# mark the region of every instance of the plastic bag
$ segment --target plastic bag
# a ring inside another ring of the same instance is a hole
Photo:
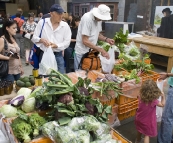
[[[57,64],[55,56],[51,47],[47,48],[44,52],[42,59],[39,65],[39,74],[45,75],[48,74],[50,68],[56,70],[58,70]]]
[[[156,114],[157,122],[161,122],[162,112],[163,112],[163,108],[161,107],[156,106]],[[166,80],[157,80],[157,84],[158,88],[162,91],[160,92],[163,92],[163,88],[164,82]],[[160,103],[161,99],[161,95],[158,100]]]
[[[108,52],[110,57],[110,59],[107,59],[101,55],[100,56],[101,63],[103,72],[106,73],[111,73],[111,72],[113,69],[115,62],[115,57],[114,48],[110,48]]]
[[[3,121],[4,116],[0,115],[1,116],[0,123],[0,143],[10,143],[10,142],[7,131],[5,128]]]

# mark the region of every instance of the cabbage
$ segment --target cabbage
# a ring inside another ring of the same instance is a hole
[[[0,113],[2,113],[5,117],[10,118],[8,117],[13,117],[17,116],[17,109],[14,107],[10,105],[3,105],[0,109]]]
[[[34,97],[31,98],[27,99],[26,99],[22,105],[21,107],[23,111],[25,111],[27,113],[34,111],[35,107],[35,105],[36,101]]]
[[[21,95],[19,96],[23,95],[25,97],[25,101],[27,99],[30,94],[31,94],[32,90],[28,88],[21,88],[17,93],[17,95]]]

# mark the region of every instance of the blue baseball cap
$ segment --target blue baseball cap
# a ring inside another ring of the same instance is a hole
[[[55,4],[51,6],[50,11],[50,12],[54,12],[54,11],[58,13],[63,13],[64,11],[60,5],[59,4]]]

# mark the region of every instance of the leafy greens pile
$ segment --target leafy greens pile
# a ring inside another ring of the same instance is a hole
[[[85,78],[86,79],[78,78],[78,82],[74,85],[68,77],[56,71],[52,70],[50,74],[49,81],[44,83],[42,88],[38,91],[36,93],[36,108],[42,110],[43,106],[47,106],[43,109],[45,110],[45,108],[50,109],[52,110],[48,112],[48,119],[49,121],[58,120],[59,125],[64,125],[68,123],[73,117],[83,116],[90,115],[94,115],[98,120],[102,122],[106,122],[108,119],[108,115],[111,114],[112,110],[111,106],[106,105],[102,105],[99,99],[93,99],[92,96],[94,90],[90,85],[92,80]]]

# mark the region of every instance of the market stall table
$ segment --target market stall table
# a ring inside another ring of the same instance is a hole
[[[150,36],[146,36],[144,37],[140,37],[132,38],[128,39],[134,41],[137,46],[140,47],[140,44],[143,44],[147,46],[148,48],[148,52],[149,52],[161,55],[168,57],[168,63],[165,63],[167,64],[160,62],[162,61],[152,61],[152,63],[167,67],[167,72],[170,72],[173,66],[173,39],[169,39],[156,37]]]

